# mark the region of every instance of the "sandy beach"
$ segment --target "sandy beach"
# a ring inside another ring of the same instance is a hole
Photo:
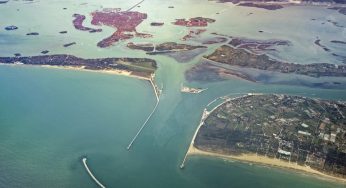
[[[45,65],[41,65],[41,67],[48,68],[64,69],[69,70],[85,71],[90,72],[103,73],[107,74],[111,74],[125,76],[131,77],[144,80],[150,80],[150,78],[138,76],[137,75],[133,75],[131,71],[121,70],[114,69],[112,70],[96,70],[86,69],[82,66],[83,67],[67,66],[59,66]]]
[[[237,156],[233,155],[229,155],[217,153],[212,152],[204,151],[198,149],[192,145],[191,145],[187,153],[188,156],[195,155],[207,156],[211,157],[215,157],[228,160],[236,160],[245,162],[249,163],[253,163],[262,165],[271,166],[293,170],[298,171],[303,173],[307,173],[314,176],[315,177],[326,180],[333,181],[337,181],[341,183],[345,183],[346,185],[346,179],[339,177],[332,176],[318,171],[313,169],[308,166],[304,166],[298,165],[295,163],[290,163],[279,159],[275,159],[267,157],[254,154],[244,154]]]
[[[211,113],[224,103],[229,100],[225,100],[225,101],[221,103],[210,111],[204,110],[200,123],[195,132],[192,139],[186,154],[180,167],[184,168],[186,161],[189,156],[198,155],[203,156],[214,157],[232,161],[236,160],[248,163],[253,163],[261,165],[269,166],[287,169],[292,170],[306,174],[311,175],[316,178],[331,181],[335,181],[346,184],[346,179],[344,178],[334,176],[323,173],[312,168],[308,166],[304,166],[274,158],[270,158],[268,157],[255,154],[230,155],[208,151],[204,151],[197,148],[194,145],[195,140],[199,131],[200,127],[204,125],[204,121],[209,115]]]
[[[143,80],[147,80],[150,81],[150,78],[146,77],[139,76],[132,74],[132,72],[131,71],[112,69],[114,70],[97,70],[85,69],[85,67],[81,66],[62,66],[44,65],[37,65],[19,64],[10,64],[0,63],[0,65],[13,66],[37,66],[45,68],[63,69],[66,70],[83,71],[92,72],[109,74],[125,76],[139,79]]]

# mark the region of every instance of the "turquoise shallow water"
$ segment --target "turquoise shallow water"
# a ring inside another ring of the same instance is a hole
[[[284,93],[329,99],[346,100],[346,90],[319,89],[293,86],[257,84],[237,79],[213,83],[188,83],[193,86],[208,87],[207,91],[199,95],[180,94],[179,90],[181,82],[185,82],[184,71],[197,62],[196,60],[186,64],[180,64],[169,58],[158,56],[148,56],[158,61],[157,83],[165,87],[157,110],[129,153],[126,149],[128,144],[154,106],[155,98],[149,83],[141,80],[119,76],[105,74],[24,66],[0,66],[0,187],[84,187],[97,187],[85,170],[81,161],[82,156],[87,155],[89,166],[99,180],[108,187],[221,187],[345,187],[343,185],[284,170],[202,157],[190,157],[184,170],[180,170],[179,166],[199,121],[204,107],[214,98],[231,93],[261,92],[266,93]],[[298,14],[321,18],[325,16],[332,17],[342,23],[346,22],[340,15],[322,8],[308,8],[294,7],[272,12],[196,0],[162,1],[144,1],[139,11],[148,13],[149,17],[137,30],[156,34],[153,39],[132,39],[139,42],[148,41],[158,42],[165,41],[179,41],[185,30],[167,24],[160,30],[149,27],[150,21],[161,20],[168,23],[175,18],[205,15],[217,18],[217,23],[210,30],[235,35],[262,38],[274,38],[278,37],[291,40],[295,45],[272,55],[283,59],[296,61],[302,63],[319,61],[340,62],[313,45],[314,37],[307,33],[296,34],[297,27],[302,31],[313,31],[323,39],[344,37],[344,31],[329,25],[322,29],[320,24],[311,23],[295,17],[289,17],[287,26],[279,19]],[[76,12],[86,14],[101,7],[128,7],[134,2],[126,1],[104,1],[90,2],[87,6],[81,5],[82,1],[42,1],[30,4],[12,1],[0,7],[0,21],[0,26],[15,24],[21,29],[13,32],[0,31],[0,55],[4,56],[19,52],[25,55],[37,55],[42,49],[48,49],[53,53],[67,53],[85,57],[119,57],[123,56],[144,57],[144,53],[124,48],[125,42],[107,49],[98,49],[95,44],[101,39],[111,33],[111,29],[104,27],[104,33],[90,34],[74,30],[71,21],[71,15]],[[29,31],[39,31],[41,35],[36,38],[29,38],[24,35]],[[243,17],[249,12],[255,12],[258,21]],[[70,48],[63,48],[61,44],[76,41],[77,45]],[[257,30],[261,28],[271,31],[271,34],[259,35]],[[169,11],[156,7],[166,7],[175,4],[175,9]],[[56,34],[62,30],[69,30],[69,35]],[[215,16],[216,11],[223,12],[220,16]],[[188,11],[190,6],[194,6],[194,11]],[[63,7],[69,8],[63,11]]]
[[[1,142],[0,167],[0,187],[96,187],[86,172],[81,162],[81,156],[87,155],[89,165],[99,179],[108,187],[240,187],[279,187],[340,187],[344,186],[307,177],[288,171],[255,166],[234,162],[234,163],[200,157],[193,157],[188,160],[186,168],[182,171],[178,168],[199,119],[203,107],[214,97],[230,91],[241,92],[254,88],[259,91],[268,92],[272,91],[287,93],[314,93],[319,96],[342,98],[346,95],[341,91],[309,89],[293,87],[288,87],[246,86],[240,81],[223,83],[224,89],[216,93],[211,92],[198,96],[182,95],[178,92],[172,91],[179,89],[179,84],[168,86],[163,95],[158,110],[130,152],[125,149],[130,140],[153,107],[155,100],[149,84],[143,81],[117,76],[103,74],[32,67],[20,67],[0,66],[0,73],[1,77],[0,84],[2,91],[0,97]],[[167,81],[173,83],[174,76],[168,76]]]

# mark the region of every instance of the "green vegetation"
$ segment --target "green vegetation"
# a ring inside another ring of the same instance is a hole
[[[302,165],[307,165],[322,172],[346,178],[346,104],[341,102],[336,102],[305,98],[305,97],[281,95],[249,95],[243,97],[231,100],[225,103],[212,112],[205,121],[203,126],[200,128],[195,141],[195,145],[198,149],[226,154],[238,155],[244,153],[254,153],[273,158],[278,158]]]

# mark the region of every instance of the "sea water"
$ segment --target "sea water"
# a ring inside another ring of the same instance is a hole
[[[99,73],[27,66],[0,66],[0,187],[97,187],[85,170],[81,160],[85,155],[88,159],[88,165],[100,182],[107,187],[278,187],[345,187],[343,185],[286,170],[204,157],[189,157],[184,170],[178,168],[196,129],[205,106],[215,98],[232,93],[247,93],[251,92],[272,93],[281,93],[336,100],[346,100],[346,90],[310,88],[306,87],[255,83],[237,79],[211,83],[188,83],[184,77],[184,72],[198,62],[198,58],[182,65],[170,58],[162,56],[146,56],[143,52],[130,50],[125,47],[126,41],[106,49],[99,49],[95,44],[112,33],[113,29],[103,26],[104,32],[91,34],[73,29],[72,20],[72,13],[80,13],[88,16],[90,12],[103,7],[120,8],[127,9],[136,1],[91,1],[85,6],[83,1],[36,1],[32,3],[24,1],[11,1],[0,6],[0,28],[14,24],[20,28],[14,31],[0,30],[0,56],[11,56],[15,53],[26,55],[39,55],[40,51],[47,49],[52,54],[70,54],[85,58],[108,57],[143,57],[154,58],[158,63],[159,68],[156,75],[157,84],[164,87],[158,108],[129,152],[125,149],[155,105],[155,97],[149,82],[126,77]],[[342,24],[346,24],[343,15],[321,7],[291,7],[275,11],[269,11],[198,0],[182,0],[170,1],[148,0],[135,10],[148,13],[148,18],[137,28],[139,32],[151,33],[155,37],[148,39],[133,39],[134,42],[166,42],[179,40],[189,30],[169,24],[176,18],[185,18],[200,16],[215,18],[216,22],[208,27],[208,32],[216,32],[229,35],[263,39],[275,38],[290,40],[293,45],[270,54],[278,58],[299,63],[325,62],[341,64],[338,60],[313,44],[316,35],[323,41],[334,39],[344,40],[343,30],[332,25],[311,22],[311,18],[325,19],[328,15]],[[183,94],[179,92],[181,83],[209,89],[199,95]],[[150,27],[150,21],[165,21],[164,27],[154,28]],[[40,36],[26,36],[26,32],[39,32]],[[71,42],[78,43],[66,49],[62,45]],[[254,13],[255,19],[245,16],[250,12]],[[67,30],[68,34],[62,35],[57,32]],[[88,18],[84,24],[92,27]],[[257,30],[265,30],[265,34],[259,34]],[[206,53],[211,53],[215,46]],[[168,9],[172,5],[176,8]]]

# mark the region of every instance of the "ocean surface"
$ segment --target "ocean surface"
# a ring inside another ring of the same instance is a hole
[[[49,50],[51,55],[65,53],[87,58],[106,57],[148,57],[157,60],[159,68],[156,77],[157,84],[164,87],[159,106],[129,152],[125,149],[155,105],[156,100],[149,82],[121,76],[90,72],[28,66],[18,66],[0,65],[0,187],[24,187],[47,188],[74,187],[93,188],[97,186],[87,173],[81,160],[86,155],[89,167],[97,178],[107,187],[138,187],[197,188],[256,187],[266,188],[277,187],[312,187],[316,188],[333,187],[344,187],[346,185],[287,170],[205,157],[189,157],[185,167],[182,171],[179,167],[200,119],[203,109],[212,100],[223,95],[254,92],[269,93],[281,93],[336,100],[346,100],[346,90],[326,89],[298,86],[253,83],[238,79],[209,83],[188,83],[184,77],[184,72],[198,62],[198,57],[190,62],[182,64],[166,56],[146,56],[143,52],[130,50],[125,47],[128,41],[122,42],[110,48],[100,49],[96,46],[97,42],[111,34],[114,30],[105,26],[103,32],[91,34],[73,29],[72,13],[80,13],[88,16],[85,25],[90,26],[89,12],[103,8],[129,8],[137,1],[113,0],[91,1],[84,5],[85,1],[40,0],[31,2],[23,1],[13,1],[0,5],[0,56],[11,56],[15,53],[20,53],[24,56],[39,55],[42,50]],[[293,45],[272,53],[274,57],[299,63],[312,63],[325,62],[342,64],[342,62],[313,43],[317,36],[323,41],[346,40],[346,31],[329,23],[320,24],[328,19],[332,19],[342,25],[346,25],[345,16],[322,7],[290,7],[276,11],[269,11],[198,0],[146,0],[135,10],[147,13],[149,17],[136,30],[152,34],[153,38],[145,39],[133,38],[132,42],[162,42],[177,41],[189,31],[182,27],[177,27],[170,24],[175,18],[185,18],[200,16],[215,18],[216,22],[208,27],[208,33],[215,32],[229,35],[265,39],[274,38],[290,40]],[[180,90],[181,83],[191,86],[209,88],[199,95],[181,94]],[[161,28],[150,28],[151,21],[162,21],[166,24]],[[329,45],[332,50],[339,53],[345,53],[342,47]],[[13,31],[7,31],[2,28],[14,24],[20,29]],[[61,45],[75,41],[76,45],[66,48]],[[39,32],[40,36],[25,36],[29,32]],[[209,48],[208,53],[212,52],[218,45]],[[69,34],[58,34],[66,29]],[[254,18],[246,15],[252,11]],[[167,9],[172,4],[175,9]],[[320,20],[312,22],[312,17]],[[268,31],[261,34],[257,30]]]

